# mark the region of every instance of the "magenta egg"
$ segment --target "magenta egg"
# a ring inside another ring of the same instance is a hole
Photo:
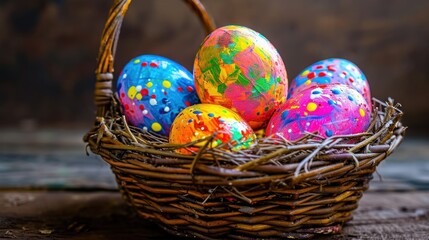
[[[293,97],[297,91],[298,92],[310,85],[319,85],[324,84],[339,83],[347,85],[353,88],[361,94],[365,99],[370,107],[371,109],[371,96],[369,84],[364,74],[357,65],[347,60],[338,58],[331,58],[329,59],[321,60],[307,67],[296,77],[291,81],[288,93],[288,98]]]
[[[308,87],[298,92],[285,102],[274,114],[270,120],[266,130],[266,136],[270,136],[274,134],[278,134],[291,141],[296,140],[302,137],[307,133],[316,133],[325,138],[337,135],[344,135],[365,132],[369,126],[371,111],[369,106],[366,101],[359,92],[348,86],[343,84],[323,84]]]

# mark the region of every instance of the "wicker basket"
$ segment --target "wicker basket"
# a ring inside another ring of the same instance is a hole
[[[116,97],[112,94],[113,64],[116,46],[122,21],[131,0],[115,0],[103,32],[96,73],[96,82],[95,99],[98,111],[94,127],[86,134],[84,138],[92,152],[101,156],[111,167],[123,196],[135,209],[139,215],[154,222],[175,235],[205,239],[254,239],[309,238],[320,234],[339,233],[344,222],[349,221],[378,164],[388,156],[401,143],[406,128],[401,125],[400,120],[403,114],[390,99],[384,103],[374,99],[373,106],[372,122],[368,131],[361,134],[331,137],[326,139],[315,140],[309,135],[295,142],[270,138],[260,138],[257,147],[239,152],[232,152],[216,148],[201,147],[196,155],[180,155],[175,152],[175,148],[191,146],[194,142],[186,146],[169,144],[166,138],[151,135],[127,124],[122,114]],[[196,0],[186,0],[201,19],[208,33],[214,29],[213,23],[201,4]],[[358,143],[350,144],[351,140]]]

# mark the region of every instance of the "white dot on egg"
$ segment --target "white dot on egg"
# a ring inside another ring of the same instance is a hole
[[[160,89],[162,90],[160,91],[164,93],[166,91],[164,89]]]
[[[292,129],[288,129],[288,133],[291,133],[292,131]]]
[[[204,130],[206,128],[202,127],[201,126],[201,130]]]
[[[156,91],[155,87],[152,91],[154,94]]]
[[[126,78],[127,76],[127,74],[125,72],[123,75],[123,78]]]
[[[141,85],[137,85],[139,86],[136,86],[136,89],[139,93],[142,89],[142,86]]]
[[[274,124],[273,125],[272,123],[271,128],[274,128]]]
[[[341,73],[340,76],[341,78],[345,78],[346,75],[343,73]]]
[[[143,110],[142,112],[144,115],[148,114],[148,110]]]
[[[149,129],[147,127],[143,127],[143,130],[146,131]]]
[[[307,127],[310,126],[310,122],[306,122],[306,125]]]
[[[150,105],[154,106],[154,105],[158,104],[157,103],[156,99],[152,98],[152,100],[151,98],[149,102],[150,104]]]
[[[169,112],[170,110],[170,108],[168,106],[164,108],[165,113],[166,112]]]

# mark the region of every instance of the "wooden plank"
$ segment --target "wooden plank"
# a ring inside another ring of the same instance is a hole
[[[355,239],[428,239],[429,233],[429,192],[405,192],[401,193],[393,192],[385,192],[381,193],[367,192],[359,203],[359,207],[354,215],[354,220],[349,223],[344,229],[343,236]]]
[[[145,220],[138,218],[134,213],[116,192],[67,192],[59,191],[53,192],[31,191],[2,191],[0,195],[0,238],[35,239],[51,239],[64,238],[97,240],[106,239],[137,239],[141,240],[154,239],[178,239],[165,233],[157,226]],[[326,239],[426,239],[429,234],[429,192],[370,192],[365,194],[351,222],[344,227],[343,233]]]
[[[54,129],[41,129],[33,131],[27,131],[16,129],[0,129],[0,188],[33,188],[56,189],[116,189],[116,183],[108,165],[98,156],[91,153],[88,157],[86,154],[85,144],[82,139],[85,132],[83,129]]]
[[[378,166],[377,170],[384,182],[380,182],[379,178],[375,175],[374,181],[372,182],[371,189],[376,190],[391,190],[396,187],[399,190],[407,190],[406,186],[408,186],[412,189],[424,189],[429,190],[429,141],[425,139],[414,138],[406,138],[402,144],[384,161]]]
[[[155,225],[137,218],[136,216],[120,197],[118,193],[103,192],[3,192],[0,195],[0,238],[35,239],[53,239],[62,238],[87,239],[159,239],[166,235],[161,232]]]
[[[116,189],[116,183],[108,165],[98,157],[94,155],[86,156],[83,148],[80,152],[69,152],[26,154],[0,154],[0,188],[33,188],[56,189]]]

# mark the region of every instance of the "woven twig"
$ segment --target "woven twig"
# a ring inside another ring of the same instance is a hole
[[[374,104],[373,123],[366,133],[315,140],[307,137],[292,143],[281,139],[261,138],[255,148],[236,152],[226,150],[222,148],[202,148],[194,155],[183,155],[176,153],[175,149],[185,147],[196,147],[197,142],[181,145],[169,144],[166,139],[126,125],[118,107],[110,116],[106,116],[84,137],[92,151],[102,156],[105,161],[111,165],[123,194],[142,216],[153,220],[178,233],[208,239],[222,238],[253,239],[263,236],[277,238],[289,237],[293,236],[303,238],[317,235],[316,229],[320,229],[327,225],[340,224],[350,219],[352,211],[357,207],[357,202],[367,188],[377,165],[388,156],[402,140],[405,129],[399,121],[403,113],[390,100],[385,103],[375,100]],[[350,144],[350,139],[360,139],[358,144]],[[244,172],[239,166],[248,166]],[[298,231],[311,231],[304,234]],[[263,224],[258,221],[264,219]]]
[[[340,232],[343,223],[349,221],[378,164],[394,151],[401,142],[406,129],[400,121],[403,114],[399,106],[391,99],[385,102],[373,99],[372,121],[367,132],[353,135],[335,136],[325,139],[316,133],[310,133],[298,140],[291,142],[279,136],[259,138],[255,147],[238,151],[228,151],[228,144],[211,149],[210,138],[184,144],[171,144],[166,137],[152,134],[128,125],[121,111],[116,97],[112,92],[113,66],[115,51],[123,18],[131,0],[116,0],[111,10],[103,32],[98,60],[95,96],[97,107],[97,116],[93,127],[84,137],[89,149],[110,165],[122,195],[134,208],[140,216],[155,222],[167,231],[178,236],[205,239],[271,239],[292,238],[301,239],[315,237],[321,234],[334,234]],[[214,24],[198,0],[186,0],[198,14],[208,32],[214,29]],[[178,148],[200,149],[192,154],[183,155],[176,152]]]

